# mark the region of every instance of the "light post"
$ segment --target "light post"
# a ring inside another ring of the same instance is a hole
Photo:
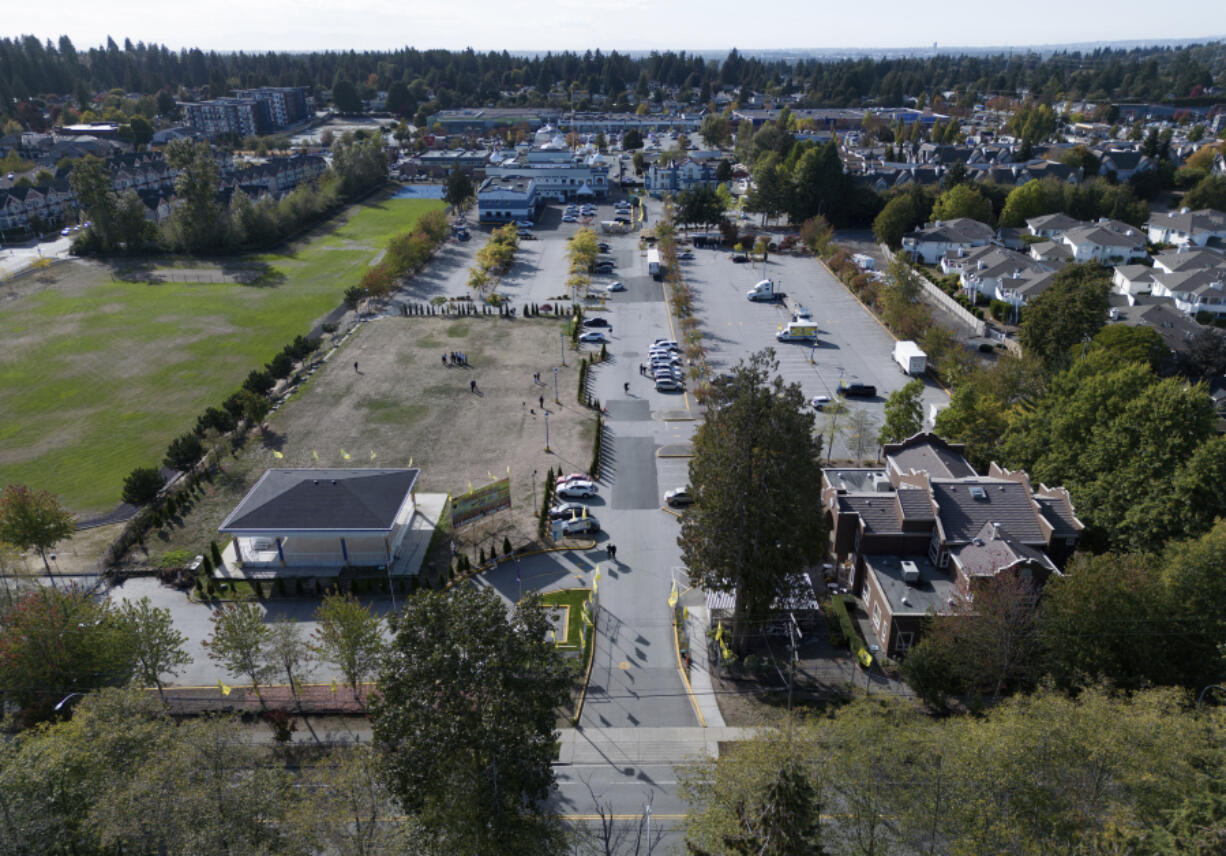
[[[549,414],[547,410],[545,413],[545,437],[546,441],[545,452],[550,453],[551,452],[549,440]]]
[[[560,404],[560,401],[558,387],[558,378],[559,368],[555,366],[553,370],[554,376],[555,398],[555,404]]]
[[[560,350],[560,359],[562,367],[566,365],[565,354],[565,333],[559,332]],[[555,367],[555,378],[557,370]]]
[[[532,475],[532,497],[533,509],[538,508],[535,500],[535,487],[537,479],[537,470],[534,469]]]

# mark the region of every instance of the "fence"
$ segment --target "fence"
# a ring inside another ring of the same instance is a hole
[[[975,316],[953,298],[920,274],[917,278],[929,300],[971,329],[974,334],[981,337],[986,335],[987,327],[986,323]],[[880,244],[881,249],[887,260],[892,260],[895,254],[884,244]]]

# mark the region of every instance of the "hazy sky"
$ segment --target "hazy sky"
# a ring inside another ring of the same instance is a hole
[[[1184,0],[1162,15],[1151,0],[1116,0],[1108,4],[1084,0],[1056,5],[999,4],[954,0],[933,4],[899,0],[863,2],[814,2],[810,0],[773,0],[762,5],[730,0],[616,0],[607,4],[585,0],[289,0],[209,0],[197,3],[168,0],[57,0],[53,2],[14,2],[4,16],[4,28],[10,36],[33,34],[43,39],[67,33],[79,49],[101,44],[109,34],[115,38],[218,50],[357,50],[401,47],[526,51],[573,49],[717,49],[864,47],[1027,45],[1096,41],[1221,37],[1226,34],[1226,3],[1221,0]]]

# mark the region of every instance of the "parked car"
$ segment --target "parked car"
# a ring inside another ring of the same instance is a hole
[[[595,517],[589,516],[588,517],[568,520],[563,521],[561,528],[564,535],[593,534],[600,531],[600,523]]]
[[[609,342],[606,335],[599,331],[591,330],[580,334],[579,339],[581,343],[601,344]]]
[[[665,503],[671,507],[683,507],[693,504],[694,500],[688,489],[689,488],[680,487],[667,491],[664,496]]]
[[[678,343],[674,340],[660,338],[653,341],[652,346],[668,346],[675,349],[679,348]]]
[[[682,260],[692,260],[696,257],[693,252],[689,250],[684,250],[678,254],[678,258]]]
[[[666,378],[657,378],[655,384],[655,390],[662,392],[671,392],[682,391],[684,387],[682,383],[676,379],[664,377]]]
[[[605,242],[599,242],[598,245],[598,249],[602,252],[606,252],[606,253],[610,251],[610,245]]]
[[[556,520],[563,519],[569,519],[581,516],[586,506],[581,503],[573,502],[561,502],[550,508],[550,519]]]
[[[587,481],[571,481],[560,487],[555,491],[555,495],[560,498],[570,499],[577,498],[589,498],[597,495],[598,491],[597,487],[594,483]]]
[[[576,215],[566,214],[561,219],[562,222],[567,223],[578,223],[578,218]]]
[[[582,323],[582,326],[588,328],[611,328],[611,324],[608,319],[601,317],[586,318]]]
[[[517,237],[521,240],[536,240],[537,236],[532,232],[525,229],[518,230]]]
[[[820,411],[824,410],[825,406],[831,403],[831,397],[824,395],[818,395],[813,398],[810,403],[814,409]]]
[[[514,225],[522,229],[528,229],[532,228],[535,224],[530,220],[524,219],[514,220]]]
[[[606,287],[607,292],[621,292],[627,289],[622,281],[615,281]]]
[[[591,476],[585,473],[578,472],[560,476],[556,480],[556,485],[561,486],[569,482],[578,481],[592,481]]]
[[[838,391],[841,395],[851,397],[876,397],[876,388],[872,385],[860,383],[844,383],[839,387]]]

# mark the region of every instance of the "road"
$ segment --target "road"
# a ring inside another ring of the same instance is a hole
[[[54,239],[40,242],[30,241],[15,245],[9,244],[0,248],[0,279],[6,279],[24,271],[34,262],[41,258],[67,258],[72,238],[57,235]]]

